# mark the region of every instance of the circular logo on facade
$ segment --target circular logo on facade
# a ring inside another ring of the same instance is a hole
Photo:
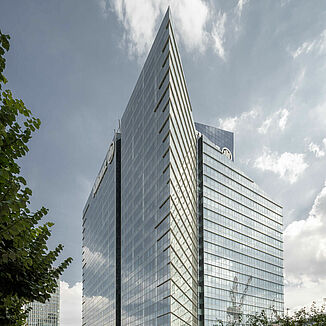
[[[228,148],[224,147],[222,150],[222,152],[225,156],[231,160],[232,160],[232,154],[230,150]]]
[[[107,160],[109,164],[112,162],[114,156],[115,146],[114,140],[110,145],[107,156]]]

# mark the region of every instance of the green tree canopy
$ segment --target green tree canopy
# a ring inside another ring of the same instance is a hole
[[[225,323],[221,320],[217,320],[213,326],[268,326],[326,326],[326,306],[322,305],[319,309],[314,301],[310,308],[310,310],[305,307],[297,311],[293,314],[289,315],[290,314],[282,315],[278,314],[276,310],[272,309],[268,315],[264,309],[259,313],[252,315],[247,316],[242,314],[239,319],[236,321]]]
[[[291,315],[287,315],[279,316],[275,310],[269,318],[264,310],[261,313],[254,316],[250,316],[247,323],[251,326],[326,326],[326,305],[322,305],[319,309],[314,301],[309,310],[305,307],[297,311]]]
[[[54,293],[57,286],[57,280],[73,259],[68,257],[57,267],[53,266],[59,254],[64,249],[60,243],[54,250],[48,250],[46,243],[50,236],[52,223],[39,224],[40,220],[49,212],[43,207],[35,212],[31,212],[29,207],[32,191],[28,188],[25,180],[20,174],[20,168],[16,160],[26,155],[29,149],[27,143],[32,138],[32,133],[40,128],[40,120],[34,117],[30,110],[26,108],[22,100],[15,99],[10,90],[3,90],[7,80],[3,74],[6,64],[4,56],[9,49],[9,35],[5,35],[0,30],[0,325],[23,325],[26,316],[25,305],[33,301],[45,302]]]

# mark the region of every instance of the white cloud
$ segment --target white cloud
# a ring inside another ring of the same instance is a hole
[[[323,142],[325,149],[326,147],[326,138],[324,138],[322,142]]]
[[[296,58],[302,54],[308,54],[312,52],[314,52],[317,54],[321,54],[325,53],[326,47],[326,30],[324,30],[317,38],[309,42],[305,42],[300,46],[297,49],[297,50],[292,53],[291,53],[293,58],[295,59]]]
[[[230,117],[223,119],[219,119],[219,128],[229,131],[235,131],[238,121],[238,117]]]
[[[225,36],[225,26],[226,20],[227,18],[226,13],[223,13],[219,12],[213,25],[212,36],[214,43],[214,48],[217,54],[224,60],[225,60],[225,52],[224,45],[225,39],[224,34]]]
[[[268,131],[270,127],[272,122],[272,117],[271,119],[270,117],[266,119],[258,129],[258,132],[262,134],[266,134]]]
[[[283,109],[279,111],[278,110],[279,119],[279,123],[278,123],[281,130],[284,130],[287,123],[288,118],[289,114],[289,111],[287,109]]]
[[[295,58],[302,54],[303,53],[310,53],[314,46],[314,41],[310,42],[305,42],[299,47],[297,49],[294,53],[292,53],[293,58]]]
[[[68,283],[60,280],[60,325],[65,326],[80,326],[82,322],[82,283],[78,282],[70,288]]]
[[[315,154],[316,157],[319,158],[325,156],[325,151],[324,151],[316,144],[312,142],[308,145],[309,152],[310,151]]]
[[[228,11],[228,15],[226,12],[217,11],[213,2],[204,0],[140,0],[136,1],[132,0],[97,0],[99,6],[104,16],[108,17],[109,9],[114,12],[124,29],[124,33],[122,39],[122,44],[127,47],[130,56],[133,57],[143,58],[148,52],[153,41],[156,32],[163,15],[170,6],[174,24],[174,30],[177,37],[189,52],[196,51],[200,53],[205,52],[207,48],[212,48],[225,62],[225,45],[226,23],[230,15],[230,22],[228,25],[233,39],[236,40],[240,27],[240,21],[244,6],[250,1],[248,0],[238,0],[237,5]]]
[[[326,279],[325,275],[326,261],[326,182],[322,189],[316,197],[307,218],[297,221],[292,222],[284,231],[284,255],[286,287],[285,297],[287,306],[292,309],[304,306],[305,305],[309,306],[314,301],[321,302],[322,298],[326,296]]]
[[[228,117],[224,119],[219,119],[219,128],[229,131],[235,132],[242,124],[246,124],[247,125],[249,121],[252,121],[257,117],[258,113],[258,109],[254,108],[252,110],[244,112],[238,117]]]
[[[172,13],[173,20],[175,24],[177,32],[179,36],[186,47],[188,51],[197,50],[203,52],[207,45],[208,37],[207,24],[210,17],[210,10],[208,6],[204,1],[198,0],[171,0],[169,1]],[[166,8],[166,6],[162,0],[161,10],[164,11]]]
[[[170,5],[175,25],[175,31],[178,35],[188,51],[198,50],[203,51],[206,49],[208,38],[207,24],[210,16],[210,11],[208,5],[205,1],[201,0],[140,0],[136,1],[132,0],[110,0],[111,8],[115,13],[125,30],[123,39],[129,50],[129,55],[143,56],[147,54],[154,39],[155,33],[162,16]]]
[[[274,125],[278,126],[280,130],[284,130],[286,126],[288,120],[289,112],[287,109],[281,109],[271,115],[263,121],[262,125],[258,128],[258,132],[262,134],[266,134],[270,128]]]
[[[153,41],[154,35],[154,30],[159,13],[158,5],[155,1],[145,0],[138,1],[128,0],[112,0],[111,4],[115,13],[125,29],[125,33],[123,38],[127,45],[130,55],[134,55],[141,56],[147,53]]]
[[[245,4],[249,2],[249,0],[239,0],[235,10],[238,16],[240,17],[242,15],[242,11]]]
[[[313,302],[316,302],[318,306],[325,303],[324,298],[326,298],[326,278],[322,278],[317,281],[311,281],[311,279],[302,277],[302,281],[300,285],[296,286],[292,285],[285,286],[285,307],[290,309],[290,314],[304,307],[309,308]]]
[[[254,166],[264,171],[270,171],[274,173],[279,175],[283,179],[288,181],[293,184],[298,178],[305,170],[309,166],[304,160],[304,154],[294,153],[285,152],[280,155],[276,152],[272,152],[268,149],[264,148],[263,154],[254,161]]]
[[[270,129],[283,131],[287,124],[289,113],[288,109],[281,109],[275,112],[270,115],[264,120],[262,120],[263,114],[261,107],[255,107],[249,111],[244,112],[239,116],[232,117],[228,117],[223,119],[219,119],[219,128],[224,129],[230,131],[236,131],[240,132],[241,129],[247,130],[251,127],[251,131],[256,130],[261,134],[266,134]],[[257,128],[257,124],[261,126]]]

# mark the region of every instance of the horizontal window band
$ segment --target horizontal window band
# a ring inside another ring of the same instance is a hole
[[[233,179],[229,176],[222,173],[224,175],[228,178],[232,180],[236,183],[246,188],[257,195],[262,198],[281,209],[283,209],[283,207],[275,202],[271,199],[265,196],[264,195],[264,194],[258,192],[253,189],[247,188],[249,187],[245,185],[236,180]],[[203,155],[204,154],[220,164],[231,170],[245,179],[251,182],[252,183],[254,183],[254,181],[239,171],[236,170],[222,162],[218,160],[214,157],[207,153],[208,152],[203,151]],[[204,140],[204,144],[208,146],[214,150],[217,151],[216,149],[206,142]],[[212,167],[204,163],[206,165],[219,172],[219,171]],[[276,213],[280,216],[283,216],[278,213]]]
[[[168,131],[168,132],[164,137],[162,141],[162,143],[164,143],[170,134],[170,131]]]
[[[273,257],[281,260],[282,261],[283,261],[283,257],[276,256],[276,255],[263,250],[259,249],[256,247],[254,247],[243,242],[241,242],[237,240],[228,238],[229,237],[219,234],[218,234],[205,228],[204,227],[204,231],[208,232],[218,237],[221,237],[230,241],[246,247],[260,252]],[[204,235],[204,242],[216,243],[206,239]],[[283,253],[283,251],[280,252]],[[218,244],[217,246],[219,246]]]
[[[164,236],[170,232],[170,228],[165,232],[164,233],[164,234],[160,236],[157,240],[158,243]]]
[[[282,224],[281,224],[272,218],[248,206],[243,203],[239,202],[239,201],[232,198],[206,185],[203,187],[207,188],[217,194],[228,199],[230,201],[239,205],[239,207],[244,207],[248,210],[254,212],[260,216],[264,218],[268,221],[272,222],[276,225],[273,226],[269,226],[265,225],[269,228],[276,230],[275,227],[277,225],[282,226]],[[213,199],[207,196],[207,194],[204,194],[203,197],[208,199],[214,202],[218,202],[217,201],[216,199]],[[249,216],[244,213],[237,211],[239,210],[232,209],[235,211],[239,214],[245,216]],[[251,219],[257,221],[256,217],[248,217]],[[229,206],[224,205],[226,204],[223,205],[227,207]],[[260,222],[262,224],[266,224],[261,222]]]
[[[282,232],[275,229],[269,226],[250,217],[244,214],[241,214],[235,210],[221,203],[217,202],[220,205],[236,213],[236,214],[241,215],[257,223],[261,226],[265,227],[274,231],[282,235]],[[228,219],[232,220],[232,221],[240,224],[254,230],[258,230],[251,227],[250,227],[242,222],[240,222],[233,217],[227,216],[219,212],[217,212],[208,207],[204,205],[203,204],[203,208],[213,213],[214,214],[216,214]],[[258,232],[265,235],[269,236],[275,240],[281,242],[283,245],[283,241],[282,240],[278,240],[276,237],[272,236],[269,235],[259,230]],[[208,217],[203,216],[204,219],[211,221]]]
[[[166,93],[169,89],[169,84],[168,84],[165,90],[159,100],[154,110],[154,112],[156,112],[162,101]]]
[[[163,174],[167,171],[171,164],[172,163],[168,163],[168,164],[164,169],[162,173]]]
[[[182,79],[184,86],[185,91],[187,95],[187,100],[189,103],[189,107],[192,112],[192,108],[189,100],[189,96],[188,91],[186,85],[186,84],[182,67],[181,62],[178,51],[176,51],[176,56],[178,63],[179,67],[180,67]],[[172,49],[174,52],[174,48],[177,48],[176,45],[173,29],[171,29],[172,39]],[[194,129],[194,126],[193,127]],[[194,131],[195,133],[195,130]]]
[[[166,124],[169,120],[170,117],[169,114],[161,127],[159,131],[159,135],[161,133],[164,128]]]
[[[166,218],[170,215],[170,211],[166,216],[164,216],[162,220],[155,226],[155,230],[156,229],[162,224],[165,219],[166,221]]]
[[[189,248],[189,244],[187,242],[188,248],[185,249],[188,249],[191,253],[192,257],[188,257],[183,247],[179,242],[171,228],[171,233],[178,243],[179,248],[181,249],[183,253],[187,258],[188,262],[193,269],[196,274],[198,274],[198,267],[197,269],[198,262],[196,258],[196,254]],[[194,279],[193,276],[188,270],[184,263],[184,260],[181,259],[177,252],[177,249],[173,246],[171,244],[171,250],[176,256],[179,261],[185,269],[186,270],[187,270],[189,275],[193,280],[197,285],[197,279]],[[192,260],[194,260],[196,264],[194,267],[194,264],[192,262]],[[170,259],[172,262],[171,256]]]
[[[259,199],[260,197],[260,201],[255,200],[245,195],[244,192],[240,192],[231,186],[221,182],[208,175],[207,173],[203,173],[204,175],[212,180],[217,183],[221,184],[227,188],[242,196],[259,205],[265,208],[278,216],[278,217],[283,218],[283,216],[271,208],[267,206],[263,202],[262,198],[263,199],[270,202],[267,198],[261,195],[252,189],[251,189],[242,183],[238,181],[221,171],[214,167],[208,163],[203,162],[202,164],[210,169],[214,171],[235,183],[250,191],[250,193],[256,194]],[[222,163],[206,153],[204,153],[204,154],[218,163]],[[240,174],[235,171],[238,175]],[[228,168],[231,170],[233,169]]]
[[[271,247],[282,252],[285,251],[266,242],[261,240],[257,240],[257,238],[255,238],[242,232],[235,230],[232,228],[222,224],[216,222],[211,220],[204,216],[204,220],[205,220],[220,227],[230,230],[248,238],[256,241],[263,244]],[[214,232],[216,231],[212,231],[208,229],[210,227],[204,226],[204,230],[208,231],[212,233],[216,234],[218,234]],[[268,235],[265,234],[254,229],[250,228],[250,229],[260,233],[262,235],[269,237]],[[284,244],[278,240],[277,240],[272,237],[270,237],[272,239],[280,242],[280,244]],[[243,225],[242,223],[241,225]]]
[[[260,258],[254,257],[251,256],[253,255],[249,255],[242,252],[238,251],[235,250],[230,248],[231,247],[227,247],[220,245],[215,245],[217,244],[210,241],[205,240],[204,242],[209,243],[215,246],[216,247],[228,250],[233,252],[247,257],[264,263],[267,264],[274,266],[281,269],[284,269],[284,267],[279,265],[274,264],[276,263],[267,262],[267,261]],[[204,253],[212,254],[213,255],[218,256],[208,251],[204,247]],[[277,275],[279,274],[274,274]]]
[[[164,76],[163,77],[163,78],[159,85],[159,88],[160,90],[163,84],[166,79],[166,77],[167,77],[169,73],[169,69],[168,68]]]
[[[164,200],[164,202],[159,206],[159,210],[160,209],[167,203],[171,196],[170,194],[166,200]]]
[[[170,102],[170,99],[169,99],[163,108],[162,113],[164,113]]]
[[[170,281],[171,281],[171,278],[168,279],[161,283],[157,285],[157,288],[165,284]]]
[[[169,245],[162,251],[164,252],[168,250],[170,247],[171,249],[171,245]]]
[[[164,60],[163,65],[162,63],[162,67],[163,69],[166,63],[169,58],[170,55],[169,52]]]
[[[212,264],[205,262],[204,265],[209,265],[213,267],[214,267],[228,271],[234,272],[245,276],[248,277],[252,276],[252,278],[268,282],[272,283],[275,285],[281,285],[281,284],[274,281],[272,281],[264,279],[254,276],[243,273],[238,270],[228,269],[226,269],[222,267],[218,267]],[[238,263],[242,265],[247,267],[251,267],[257,270],[261,273],[262,272],[268,273],[272,275],[272,276],[276,276],[280,277],[280,275],[278,274],[273,273],[263,269],[255,267],[252,267],[252,266],[247,264],[243,264],[231,259],[227,259],[233,262]],[[218,276],[211,275],[206,273],[203,274],[208,275],[214,277],[223,279],[222,277]],[[216,255],[213,256],[218,257],[224,259],[223,257]],[[240,283],[244,285],[244,283],[238,282]],[[263,289],[265,288],[260,288]]]
[[[163,159],[168,153],[170,149],[170,146],[168,146],[168,147],[162,156]],[[169,162],[169,164],[170,164],[170,163]],[[164,173],[164,172],[163,171],[163,173]]]
[[[255,311],[265,310],[266,312],[266,306],[259,306],[255,304],[249,304],[245,303],[242,305],[246,306],[251,307],[255,309]],[[214,308],[207,308],[205,305],[205,309],[207,310],[214,311],[223,311],[221,312],[225,313],[225,310],[218,309]],[[218,299],[226,303],[228,303],[231,301],[221,298]],[[273,300],[269,299],[266,300],[273,302]],[[210,297],[204,296],[204,298],[208,298]],[[282,312],[283,314],[283,311]]]
[[[188,300],[192,305],[197,306],[197,304],[186,294],[184,290],[180,288],[177,283],[173,280],[173,277],[171,277],[171,280],[178,289]],[[197,298],[197,284],[195,289],[194,289],[190,286],[179,272],[173,264],[172,262],[171,264],[176,270],[180,276],[192,291],[192,293],[196,295]],[[171,294],[171,298],[172,298],[181,306],[186,310],[193,316],[191,312],[182,304],[172,295]]]
[[[186,245],[188,249],[191,253],[196,262],[198,261],[196,256],[198,255],[191,249],[191,248],[184,235],[181,231],[180,227],[176,222],[174,216],[171,214],[172,219],[175,225],[177,226],[178,230],[183,238],[184,242]],[[176,236],[175,232],[171,229],[171,233],[177,242],[180,248],[184,248],[183,247],[180,243],[177,236],[176,238]],[[191,236],[189,233],[190,232],[187,232],[191,242],[191,245],[195,247],[196,249],[196,244],[192,241]],[[185,225],[183,226],[187,229]],[[192,265],[193,265],[191,262],[189,263]],[[195,267],[193,266],[192,266],[193,268]],[[174,248],[173,249],[174,251]],[[184,250],[183,251],[184,253]]]
[[[163,54],[169,42],[170,38],[170,36],[169,36],[166,42],[163,47],[162,52]]]

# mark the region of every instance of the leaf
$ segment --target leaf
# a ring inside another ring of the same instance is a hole
[[[60,243],[54,250],[49,251],[47,247],[47,241],[51,235],[51,227],[55,224],[48,222],[43,225],[39,222],[49,211],[43,207],[35,212],[31,212],[29,208],[32,191],[27,185],[27,181],[20,175],[19,159],[29,152],[28,143],[34,131],[38,129],[41,123],[39,119],[34,117],[30,110],[26,108],[22,100],[15,99],[10,90],[0,92],[0,192],[1,196],[0,209],[0,325],[24,325],[27,311],[23,306],[30,302],[35,301],[45,302],[54,292],[57,285],[57,279],[72,261],[70,257],[57,265],[56,260],[63,247]],[[6,62],[4,55],[10,48],[9,37],[0,31],[0,91],[3,85],[7,81],[3,74]]]

